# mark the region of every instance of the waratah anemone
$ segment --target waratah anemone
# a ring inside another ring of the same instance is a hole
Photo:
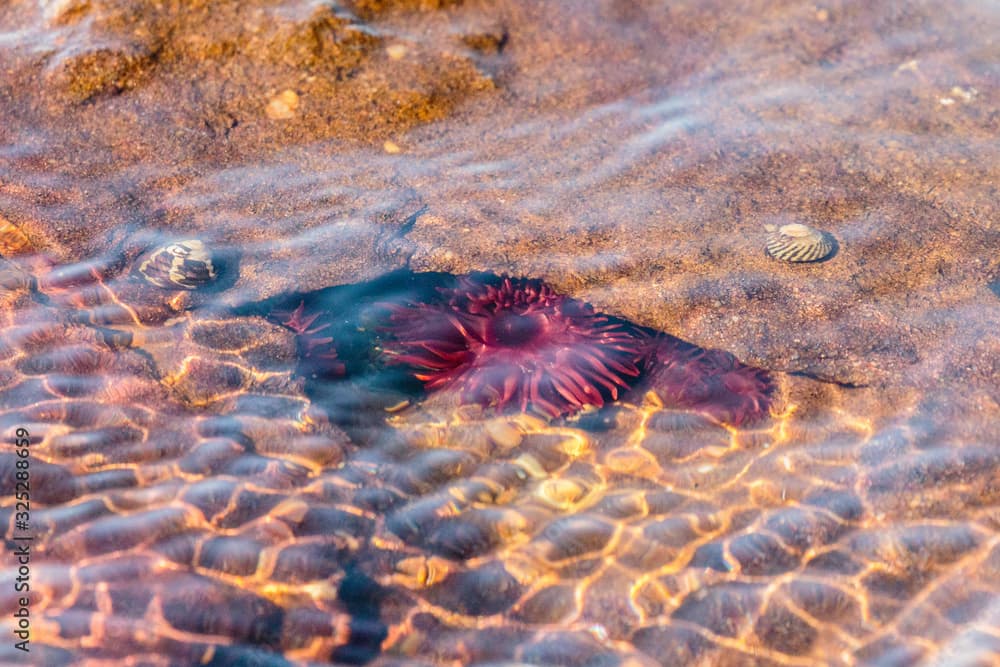
[[[408,303],[391,305],[383,348],[390,363],[404,365],[429,391],[449,386],[459,389],[462,401],[496,408],[532,411],[553,417],[569,415],[586,406],[599,407],[616,398],[638,377],[648,348],[648,337],[625,321],[595,312],[590,305],[558,293],[542,281],[522,278],[465,276],[458,279],[456,286],[440,289],[441,298],[433,303]]]
[[[658,337],[646,369],[647,377],[641,387],[653,389],[668,407],[688,408],[706,413],[719,421],[738,426],[755,421],[767,415],[771,404],[774,387],[770,374],[765,370],[741,363],[730,353],[720,350],[707,350],[665,334]]]

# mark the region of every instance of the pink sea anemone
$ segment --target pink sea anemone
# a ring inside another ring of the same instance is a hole
[[[608,400],[614,400],[639,377],[649,338],[637,328],[621,320],[597,313],[590,305],[557,293],[541,280],[505,277],[460,277],[454,287],[440,289],[441,299],[435,303],[408,303],[391,305],[383,348],[390,363],[402,365],[430,391],[448,386],[458,388],[462,401],[503,410],[509,408],[557,417],[573,414],[585,406],[603,406]]]
[[[619,398],[639,402],[646,391],[655,391],[667,407],[698,411],[726,424],[741,426],[766,417],[773,403],[774,383],[768,371],[746,365],[727,352],[700,348],[672,336],[594,310],[589,304],[558,293],[541,280],[478,273],[461,276],[404,272],[348,289],[332,288],[304,297],[297,308],[269,315],[297,334],[301,369],[314,379],[339,379],[347,376],[359,386],[406,392],[421,386],[428,391],[444,390],[464,404],[478,404],[493,410],[531,412],[553,418],[570,416],[589,406],[599,408]]]
[[[668,407],[688,408],[705,413],[719,421],[738,426],[754,422],[767,415],[771,404],[774,385],[770,374],[765,370],[741,363],[730,353],[720,350],[706,350],[663,333],[655,343],[647,367],[645,380],[642,386],[654,390]]]

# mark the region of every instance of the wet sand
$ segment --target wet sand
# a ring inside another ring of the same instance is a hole
[[[34,249],[65,264],[89,260],[136,236],[197,237],[240,258],[234,285],[211,296],[211,306],[235,307],[280,295],[369,280],[399,267],[459,273],[482,270],[538,277],[602,310],[774,371],[781,377],[780,417],[765,426],[770,452],[738,440],[715,458],[681,457],[648,479],[723,509],[757,506],[762,526],[791,493],[803,505],[821,488],[852,495],[862,506],[841,546],[861,564],[825,577],[865,609],[858,619],[815,623],[817,639],[805,645],[703,622],[685,583],[658,584],[672,594],[631,626],[593,640],[613,654],[748,664],[757,646],[768,655],[753,664],[851,664],[894,654],[944,661],[948,655],[993,656],[998,652],[996,571],[1000,460],[994,448],[1000,417],[1000,297],[997,42],[1000,14],[988,5],[831,2],[674,3],[597,2],[581,7],[529,2],[244,3],[14,2],[0,8],[1,215],[25,234]],[[794,266],[764,254],[765,224],[806,223],[834,234],[840,250],[826,262]],[[146,387],[141,402],[169,401],[178,427],[237,409],[225,401],[191,406],[214,391],[181,385]],[[279,387],[267,391],[310,403],[289,368],[288,333],[256,323],[272,340]],[[185,363],[155,345],[114,367],[122,377],[142,377],[149,362],[169,378]],[[589,465],[606,494],[643,485],[621,481],[606,469],[613,439],[596,438]],[[698,561],[689,568],[706,588],[778,582],[767,571],[704,575]],[[695,473],[707,460],[734,478],[738,493],[693,491]],[[523,615],[497,620],[484,643],[504,644],[502,630],[560,631]],[[390,634],[388,655],[446,661],[423,643]],[[5,333],[29,320],[32,301],[23,294],[5,300]],[[263,358],[200,344],[206,359],[257,368]],[[416,606],[463,615],[444,588]],[[728,519],[711,534],[728,541],[758,530]],[[25,411],[8,373],[6,419],[22,418]],[[531,561],[515,542],[489,556],[507,564]],[[427,416],[404,415],[398,429],[420,433]],[[659,634],[649,629],[658,615],[682,621]],[[864,540],[886,531],[901,538],[876,548]],[[97,487],[51,503],[83,503]],[[347,438],[329,424],[317,438]],[[808,548],[786,572],[806,567]],[[589,575],[561,572],[574,585]],[[531,526],[555,521],[529,513]],[[5,363],[24,374],[22,356]],[[473,466],[490,460],[474,447]],[[154,420],[145,435],[169,427]],[[414,541],[414,556],[430,548]]]

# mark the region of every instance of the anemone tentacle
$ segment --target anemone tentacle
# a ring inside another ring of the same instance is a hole
[[[295,334],[302,357],[309,360],[326,374],[337,376],[344,374],[345,370],[344,364],[338,360],[333,337],[316,335],[330,327],[329,322],[313,326],[322,313],[318,312],[306,315],[305,304],[302,300],[298,307],[291,311],[274,311],[273,316],[279,319],[281,325],[291,329]]]

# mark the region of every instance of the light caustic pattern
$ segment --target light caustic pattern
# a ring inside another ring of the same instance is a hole
[[[832,408],[795,411],[795,386],[783,377],[784,409],[755,427],[731,430],[697,414],[671,410],[649,393],[641,405],[619,405],[560,426],[526,415],[498,417],[463,409],[441,412],[432,402],[389,414],[385,426],[342,431],[305,395],[293,370],[295,351],[291,333],[257,318],[212,319],[188,313],[151,327],[117,325],[120,336],[67,317],[65,309],[34,303],[23,283],[5,290],[0,364],[2,524],[8,539],[13,535],[13,429],[26,426],[32,434],[32,658],[51,663],[110,659],[143,664],[239,664],[271,653],[303,661],[452,664],[513,660],[534,664],[847,665],[879,660],[961,659],[1000,650],[1000,541],[997,523],[999,453],[982,447],[937,445],[918,424],[875,425]],[[11,588],[0,589],[0,611],[7,620],[16,605]],[[0,576],[10,582],[17,565],[8,549]]]
[[[582,664],[595,654],[639,664],[857,664],[893,653],[915,659],[969,648],[944,643],[960,635],[978,652],[996,646],[995,620],[982,613],[996,597],[995,573],[1000,562],[1000,543],[988,521],[926,520],[889,506],[921,470],[934,476],[926,461],[908,469],[904,461],[881,460],[868,471],[859,469],[859,459],[893,447],[903,455],[907,446],[903,432],[875,438],[868,423],[832,411],[822,424],[801,422],[793,408],[758,430],[728,430],[694,415],[666,410],[652,397],[646,405],[621,407],[612,428],[596,433],[548,427],[527,417],[488,422],[485,438],[469,434],[469,426],[425,426],[423,437],[406,436],[407,451],[418,450],[412,470],[428,469],[416,461],[446,461],[441,451],[451,451],[454,477],[430,498],[389,518],[389,530],[411,548],[435,553],[403,559],[397,581],[410,588],[418,602],[398,629],[398,648],[416,657],[432,654],[460,663],[480,658],[481,646],[523,644],[515,651],[489,653],[489,658],[514,658],[535,664]],[[501,460],[518,470],[505,486],[496,463],[472,478],[457,462]],[[981,497],[993,472],[967,474],[961,491]],[[466,600],[489,600],[492,607],[469,619]],[[938,476],[951,465],[953,474],[962,466],[960,454],[938,462]]]

